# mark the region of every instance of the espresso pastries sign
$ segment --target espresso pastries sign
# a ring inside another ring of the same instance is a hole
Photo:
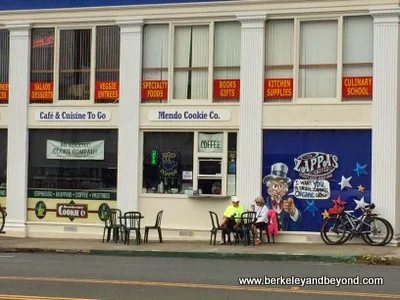
[[[199,146],[199,152],[206,153],[222,153],[223,151],[223,134],[221,133],[211,134],[203,133],[199,133],[199,142],[198,140]]]

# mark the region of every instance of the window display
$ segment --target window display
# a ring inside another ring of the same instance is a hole
[[[70,129],[66,130],[60,129],[35,129],[29,131],[29,165],[28,186],[30,190],[44,189],[65,190],[73,190],[82,191],[86,190],[107,191],[115,191],[117,186],[117,130],[110,130]]]
[[[194,136],[193,132],[174,133],[172,132],[144,132],[143,171],[143,192],[148,193],[172,193],[170,194],[182,193],[186,190],[192,188],[192,176],[188,176],[193,169],[193,146]]]

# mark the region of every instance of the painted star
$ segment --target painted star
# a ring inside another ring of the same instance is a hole
[[[340,195],[338,195],[337,199],[332,200],[335,205],[338,204],[336,205],[344,206],[347,202],[342,201]]]
[[[329,214],[326,209],[325,209],[323,213],[322,212],[323,219],[325,219],[329,218]]]
[[[363,193],[365,188],[366,187],[364,187],[361,185],[358,186],[358,191]]]
[[[359,163],[356,163],[356,168],[352,170],[356,172],[358,177],[363,174],[368,175],[368,174],[365,170],[365,168],[368,166],[366,165],[361,166]]]
[[[360,209],[361,208],[365,208],[366,204],[364,201],[364,197],[363,197],[359,200],[354,199],[354,201],[355,201],[357,205],[354,210]]]
[[[347,178],[346,179],[343,175],[341,178],[341,182],[340,182],[337,184],[341,186],[341,190],[342,190],[346,187],[352,188],[351,184],[350,183],[351,178],[352,180],[352,176],[351,176]]]
[[[307,201],[308,206],[303,210],[306,211],[310,211],[310,212],[313,216],[314,218],[315,216],[315,214],[318,210],[315,205],[314,200],[310,201]]]

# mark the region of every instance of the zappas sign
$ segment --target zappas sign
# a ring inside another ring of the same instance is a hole
[[[293,160],[295,165],[293,169],[298,172],[301,178],[310,179],[328,179],[332,177],[334,170],[338,168],[338,158],[336,155],[319,152],[310,152],[301,155]]]

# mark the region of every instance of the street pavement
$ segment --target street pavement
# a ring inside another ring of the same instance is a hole
[[[271,261],[266,262],[237,260],[178,258],[109,256],[44,253],[0,253],[0,262],[3,267],[0,276],[0,299],[61,300],[94,299],[110,300],[161,299],[184,299],[189,298],[193,300],[234,299],[294,299],[298,300],[315,299],[400,299],[400,289],[398,282],[400,267],[394,266],[378,266],[351,264]],[[282,278],[295,278],[330,278],[334,280],[363,277],[376,281],[383,280],[383,284],[345,285],[330,284],[322,285],[265,284],[271,282],[272,278]],[[264,280],[267,275],[269,280],[257,285],[239,285],[239,278],[260,278]]]
[[[209,241],[178,241],[168,240],[163,243],[156,241],[137,245],[133,242],[129,245],[114,242],[102,243],[101,239],[94,240],[74,239],[18,238],[1,235],[0,240],[0,252],[49,252],[123,256],[173,257],[202,258],[234,259],[267,261],[305,261],[361,263],[391,265],[400,265],[400,247],[389,246],[379,247],[366,245],[362,243],[356,244],[348,244],[337,246],[329,246],[322,243],[297,244],[289,243],[264,244],[255,246],[231,245],[209,245]]]

